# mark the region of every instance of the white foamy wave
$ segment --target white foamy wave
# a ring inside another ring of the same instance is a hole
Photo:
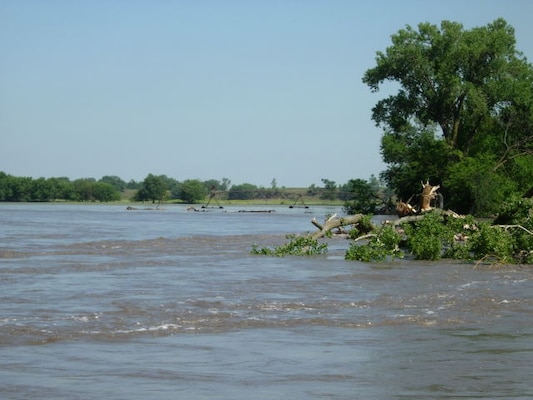
[[[164,331],[177,330],[182,328],[182,326],[178,324],[174,324],[166,323],[164,324],[156,325],[152,326],[135,328],[136,329],[117,330],[116,333],[123,334],[139,333],[148,332],[155,332]]]

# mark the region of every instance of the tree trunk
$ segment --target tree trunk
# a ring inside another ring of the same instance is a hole
[[[314,217],[310,222],[319,229],[315,233],[309,234],[311,238],[316,240],[325,236],[334,229],[352,225],[356,225],[361,222],[364,217],[364,214],[357,214],[338,218],[335,214],[324,222],[323,224],[319,223]],[[384,224],[388,224],[396,227],[406,222],[413,222],[422,220],[425,216],[425,214],[413,215],[403,217],[393,221],[385,221]],[[465,217],[450,210],[436,210],[434,211],[446,216],[456,218],[463,218]],[[377,231],[379,227],[372,225],[365,232],[361,232],[363,235],[373,231]]]
[[[344,217],[338,218],[334,215],[325,221],[323,225],[318,222],[314,217],[311,223],[316,226],[319,230],[310,236],[315,240],[323,237],[329,232],[334,229],[350,225],[354,225],[360,222],[364,216],[363,214],[357,214]]]

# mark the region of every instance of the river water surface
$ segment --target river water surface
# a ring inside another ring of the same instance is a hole
[[[390,263],[370,264],[343,260],[348,243],[343,239],[332,239],[328,256],[276,258],[250,255],[251,245],[268,246],[284,242],[286,234],[312,231],[311,218],[324,219],[326,214],[342,213],[342,209],[270,207],[271,213],[239,212],[239,208],[214,209],[207,212],[189,212],[183,206],[168,206],[163,210],[126,211],[125,206],[40,204],[0,204],[0,397],[4,399],[441,399],[453,398],[506,399],[533,399],[533,267],[519,266],[497,269],[461,263],[398,260]]]

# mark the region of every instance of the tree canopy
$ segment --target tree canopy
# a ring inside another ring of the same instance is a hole
[[[187,203],[196,203],[200,201],[204,200],[207,195],[207,190],[205,184],[201,181],[197,179],[188,179],[183,182],[180,187],[180,196],[181,200]]]
[[[230,189],[228,195],[228,200],[248,200],[253,199],[255,194],[257,190],[257,186],[249,183],[244,183],[239,185],[233,185]]]
[[[376,93],[386,81],[400,85],[397,92],[378,101],[372,111],[372,118],[384,131],[381,145],[382,155],[389,168],[381,175],[400,197],[406,198],[417,191],[421,180],[429,179],[440,184],[450,206],[462,212],[488,213],[505,198],[516,192],[525,193],[530,187],[533,174],[533,68],[516,48],[514,29],[500,18],[485,26],[466,30],[457,22],[443,21],[439,27],[428,23],[420,23],[417,30],[409,26],[392,36],[392,44],[385,51],[377,53],[376,66],[366,71],[362,80]]]
[[[142,183],[141,187],[136,194],[135,200],[140,201],[152,201],[153,203],[157,202],[161,203],[165,198],[167,194],[166,176],[163,175],[157,176],[149,173]]]

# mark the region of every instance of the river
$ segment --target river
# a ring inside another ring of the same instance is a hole
[[[342,213],[342,208],[228,207],[201,212],[189,212],[184,205],[166,205],[163,210],[126,210],[125,205],[0,204],[0,397],[4,399],[320,399],[533,399],[533,266],[511,266],[498,269],[458,262],[398,260],[387,263],[367,264],[342,259],[349,242],[343,239],[331,239],[329,254],[323,256],[274,258],[249,254],[253,244],[264,246],[284,243],[286,234],[312,231],[311,218],[324,219],[327,214]],[[242,211],[274,210],[268,213]]]

